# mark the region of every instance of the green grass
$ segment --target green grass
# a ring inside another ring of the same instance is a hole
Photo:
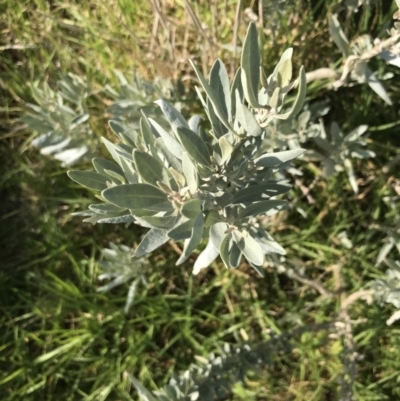
[[[229,64],[233,55],[217,48],[207,55],[194,27],[190,24],[187,44],[182,43],[186,16],[182,2],[165,1],[164,13],[175,23],[177,46],[174,63],[169,53],[162,50],[167,40],[160,25],[152,55],[148,54],[153,18],[150,2],[114,1],[113,6],[99,1],[78,2],[4,1],[0,3],[3,35],[0,46],[10,47],[0,51],[0,84],[2,124],[0,140],[0,278],[0,399],[5,400],[136,400],[125,370],[131,372],[152,390],[169,379],[173,370],[182,371],[199,355],[206,356],[225,341],[235,344],[248,338],[253,342],[266,340],[271,332],[280,332],[302,324],[327,322],[340,310],[337,297],[324,299],[313,289],[288,278],[267,266],[265,279],[261,279],[245,264],[235,272],[225,271],[220,261],[195,278],[191,274],[193,259],[176,268],[177,253],[168,244],[150,257],[149,286],[139,292],[129,313],[123,314],[127,285],[105,294],[97,293],[97,261],[101,249],[111,241],[132,246],[140,240],[143,230],[133,227],[85,224],[69,215],[90,202],[93,196],[70,181],[57,162],[41,155],[26,145],[32,134],[17,121],[24,109],[23,102],[31,100],[29,82],[47,80],[53,85],[61,73],[71,72],[86,76],[94,89],[115,81],[114,68],[128,73],[135,67],[148,78],[158,75],[187,78],[188,85],[194,84],[194,75],[180,58],[191,56],[205,69],[219,53]],[[374,226],[391,226],[399,213],[399,204],[392,210],[386,199],[395,195],[398,165],[384,173],[382,168],[399,153],[399,126],[380,127],[400,119],[398,108],[385,106],[367,86],[357,86],[334,92],[319,84],[309,87],[308,97],[329,99],[332,109],[326,121],[337,120],[348,130],[364,123],[373,127],[369,145],[379,156],[374,160],[356,162],[356,171],[362,182],[359,196],[354,195],[344,174],[317,183],[311,194],[316,202],[310,205],[304,197],[296,204],[308,214],[306,219],[293,210],[279,216],[272,228],[273,235],[287,249],[289,257],[300,262],[309,278],[320,278],[329,290],[335,291],[338,285],[335,268],[340,263],[344,290],[349,294],[361,288],[370,280],[382,275],[386,268],[373,266],[385,234]],[[342,373],[341,340],[321,333],[300,335],[293,340],[293,352],[274,357],[274,365],[261,376],[250,374],[248,384],[235,386],[235,400],[337,400],[339,378]],[[359,400],[394,400],[400,397],[399,325],[385,326],[393,308],[357,301],[350,309],[352,320],[363,319],[354,327],[357,350],[363,359],[357,363],[356,393]],[[287,44],[293,44],[296,64],[304,63],[308,71],[320,66],[321,60],[331,63],[338,59],[326,28],[326,11],[332,9],[332,1],[301,1],[306,18],[284,20],[276,33],[277,41],[266,40],[265,63],[270,70]],[[210,9],[218,8],[219,28],[212,38],[217,43],[231,43],[236,1],[214,2],[199,1],[197,8],[202,21],[211,27],[214,22]],[[376,33],[393,12],[378,6],[373,15],[363,10],[348,25],[351,32],[367,33],[370,28]],[[398,69],[386,66],[396,77],[385,83],[396,105],[399,100]],[[318,166],[304,166],[303,184],[309,184],[318,173]],[[355,246],[350,251],[341,245],[337,235],[345,230]],[[91,100],[102,111],[101,96],[95,93]],[[96,130],[105,131],[105,119],[100,117]],[[300,196],[300,189],[295,186],[291,196]],[[244,21],[239,29],[242,36],[246,25]]]

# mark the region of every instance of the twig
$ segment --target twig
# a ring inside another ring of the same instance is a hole
[[[288,269],[285,273],[289,276],[287,277],[293,278],[298,281],[315,289],[325,298],[331,297],[335,294],[328,290],[319,283],[308,278],[295,272],[293,269]]]
[[[242,4],[243,0],[239,0],[237,4],[237,7],[235,17],[234,31],[233,42],[233,58],[231,63],[231,67],[232,75],[234,75],[236,67],[236,59],[237,51],[238,33],[240,20],[240,16],[242,7]]]

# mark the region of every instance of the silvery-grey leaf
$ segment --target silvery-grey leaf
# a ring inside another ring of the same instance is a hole
[[[75,118],[72,120],[69,128],[72,130],[78,126],[79,125],[87,121],[90,117],[91,116],[87,113],[80,115]]]
[[[165,243],[170,239],[167,234],[167,230],[163,229],[151,228],[146,234],[143,238],[141,242],[135,252],[133,256],[138,258],[150,253]]]
[[[271,215],[276,213],[284,207],[287,203],[286,201],[278,200],[265,200],[250,205],[243,209],[237,216],[236,221],[251,216],[257,216],[263,214],[267,215]]]
[[[358,192],[358,186],[356,178],[354,173],[353,166],[350,159],[346,158],[344,161],[344,166],[346,170],[349,180],[349,181],[354,192],[356,195]]]
[[[121,207],[132,209],[147,209],[150,207],[164,204],[168,199],[166,194],[158,188],[148,184],[141,183],[139,184],[132,184],[122,185],[106,189],[102,193],[103,198],[109,202]]]
[[[210,228],[210,240],[216,249],[219,249],[222,241],[225,236],[227,235],[226,232],[228,228],[227,224],[223,222],[219,222],[215,224]]]
[[[154,143],[155,146],[161,153],[165,158],[169,167],[173,167],[176,171],[181,169],[181,164],[178,159],[174,156],[165,143],[163,138],[157,138],[155,144]]]
[[[131,215],[124,215],[122,216],[106,218],[103,218],[97,221],[98,223],[103,224],[118,224],[131,223],[135,221],[135,218]]]
[[[340,26],[339,22],[335,16],[331,14],[328,14],[328,18],[329,28],[332,38],[337,46],[343,54],[345,58],[346,57],[347,57],[349,53],[349,43],[347,38]]]
[[[149,154],[138,150],[133,150],[133,157],[137,172],[142,179],[144,181],[152,185],[157,186],[157,182],[159,181],[169,185],[169,180],[168,173],[164,166],[159,161]]]
[[[261,247],[257,241],[247,232],[241,232],[240,235],[240,240],[236,242],[238,246],[248,261],[258,266],[262,266],[264,262],[264,254]]]
[[[89,149],[85,146],[80,146],[82,147],[68,149],[61,152],[54,154],[54,158],[62,162],[62,167],[65,167],[72,166],[79,162],[85,157],[87,157],[89,153]]]
[[[354,157],[362,159],[369,158],[374,158],[376,155],[374,151],[363,149],[357,148],[359,149],[353,150],[350,153],[350,154],[353,158]]]
[[[307,150],[301,148],[285,151],[273,153],[269,153],[265,154],[258,158],[253,161],[258,166],[266,167],[267,168],[271,168],[276,167],[283,163],[287,162],[303,154]]]
[[[235,117],[239,122],[246,132],[250,135],[256,137],[261,135],[263,131],[254,116],[245,105],[240,102],[239,93],[240,92],[236,91],[236,110]]]
[[[307,89],[306,74],[303,66],[301,66],[299,73],[299,83],[298,92],[294,102],[290,111],[286,113],[282,114],[278,114],[273,117],[280,119],[286,120],[295,116],[299,113],[303,106],[306,97]]]
[[[156,130],[165,143],[165,145],[172,154],[180,160],[182,160],[182,154],[184,150],[180,143],[171,135],[155,121],[149,117],[149,121],[151,124]]]
[[[258,100],[258,91],[260,75],[260,55],[258,41],[258,34],[256,26],[254,23],[250,23],[246,35],[243,46],[243,49],[241,57],[241,78],[245,99],[252,107],[256,108],[260,107]]]
[[[218,117],[214,109],[214,107],[212,103],[208,97],[207,99],[207,103],[208,115],[212,128],[212,133],[215,138],[215,139],[219,139],[222,136],[226,134],[227,130],[225,126]]]
[[[200,164],[204,166],[211,167],[210,154],[208,148],[202,139],[195,133],[189,129],[182,127],[178,127],[176,134],[187,153],[193,160]]]
[[[168,232],[168,236],[175,241],[178,241],[190,238],[192,234],[193,224],[194,226],[194,220],[192,219],[185,219],[187,220],[182,223],[181,223]]]
[[[219,254],[219,253],[218,249],[214,246],[210,239],[205,248],[200,254],[197,258],[195,263],[194,263],[192,275],[196,275],[203,269],[209,267],[210,264],[216,259]]]
[[[199,124],[202,119],[203,118],[199,115],[194,115],[189,119],[188,123],[190,130],[191,130],[196,133],[197,133],[198,128]]]
[[[195,71],[198,78],[203,88],[210,100],[214,108],[215,113],[221,121],[228,129],[232,129],[232,128],[228,120],[225,116],[221,105],[219,100],[214,91],[211,87],[206,80],[203,75],[194,63],[190,60],[190,62],[192,66]]]
[[[140,382],[135,379],[131,374],[127,373],[132,383],[135,387],[138,393],[141,400],[144,401],[157,401],[157,399],[146,389],[140,384]]]
[[[111,170],[121,175],[123,175],[123,170],[116,164],[108,160],[101,158],[97,158],[97,157],[92,159],[92,163],[97,172],[101,174],[106,175],[105,170]]]
[[[71,170],[66,173],[72,180],[85,187],[99,191],[101,191],[107,187],[107,183],[110,179],[106,176],[96,172],[90,171]]]
[[[121,208],[115,205],[108,203],[103,203],[101,204],[95,204],[89,205],[89,209],[101,215],[107,215],[112,214],[110,215],[120,214],[125,211],[126,211],[126,208]]]
[[[213,89],[221,107],[221,112],[224,113],[224,117],[229,121],[227,122],[232,122],[231,103],[229,78],[225,66],[221,60],[217,59],[211,69],[210,74],[210,85]]]
[[[190,239],[185,240],[184,248],[182,254],[175,265],[179,265],[185,262],[201,242],[203,234],[204,224],[204,217],[202,213],[199,213],[194,220],[192,231]]]
[[[392,102],[386,91],[384,87],[381,83],[376,77],[374,73],[373,73],[367,66],[365,70],[366,74],[366,80],[368,84],[374,92],[378,94],[387,104],[392,105]]]
[[[173,105],[165,100],[161,99],[154,102],[159,105],[166,118],[170,124],[175,134],[178,127],[183,127],[189,129],[189,125],[183,117]]]
[[[290,190],[291,186],[282,184],[272,183],[265,184],[257,185],[252,185],[242,189],[235,193],[230,203],[236,204],[254,202],[260,201],[286,192]]]
[[[187,184],[191,193],[194,194],[197,192],[198,186],[198,176],[197,171],[195,166],[186,152],[183,152],[182,159],[182,169],[186,179]]]
[[[232,235],[229,233],[223,238],[220,244],[219,249],[219,253],[223,262],[224,262],[225,266],[229,269],[231,268],[230,261],[230,246],[232,242]]]
[[[360,126],[351,131],[348,135],[344,137],[344,142],[351,142],[355,141],[361,136],[368,130],[368,125],[360,125]]]
[[[398,54],[391,53],[391,52],[385,49],[383,49],[380,54],[380,55],[387,63],[400,67],[400,55]]]
[[[41,148],[40,153],[44,155],[50,155],[50,154],[62,151],[64,149],[71,143],[72,139],[67,137],[67,138],[56,144],[44,147]]]

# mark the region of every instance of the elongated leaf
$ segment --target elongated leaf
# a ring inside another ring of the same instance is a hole
[[[292,106],[292,109],[288,112],[283,114],[279,114],[275,115],[275,118],[281,119],[285,120],[296,116],[300,111],[303,107],[306,96],[307,90],[307,86],[306,75],[305,70],[303,66],[301,66],[299,74],[299,86],[297,95],[295,100]]]
[[[360,126],[351,131],[344,139],[344,142],[351,142],[355,141],[361,136],[368,130],[368,125],[360,125]]]
[[[281,164],[291,160],[303,154],[307,150],[300,148],[286,151],[279,152],[266,154],[254,160],[254,163],[258,166],[269,168],[277,167]]]
[[[116,120],[110,120],[108,123],[113,132],[117,135],[120,140],[128,142],[131,146],[135,147],[139,147],[139,143],[138,136],[137,132],[132,128],[121,122]]]
[[[103,175],[107,175],[104,170],[110,170],[115,172],[120,175],[124,176],[124,173],[120,166],[108,160],[101,158],[93,158],[92,161],[93,165],[97,172]]]
[[[177,128],[177,135],[182,145],[185,149],[188,154],[193,160],[202,165],[209,167],[211,166],[210,155],[208,148],[201,138],[191,130],[181,127]]]
[[[168,148],[165,144],[163,138],[157,138],[156,143],[155,141],[155,146],[161,153],[165,158],[168,164],[168,167],[172,167],[177,170],[181,170],[181,164],[179,161]]]
[[[247,207],[238,214],[237,219],[238,220],[251,216],[255,216],[263,214],[267,214],[267,215],[276,213],[279,210],[286,204],[286,201],[278,200],[264,200],[266,201],[261,201],[251,205]]]
[[[254,185],[242,189],[237,192],[234,196],[231,202],[232,204],[236,204],[260,201],[270,197],[276,196],[283,193],[287,192],[291,187],[287,185],[272,183],[268,184]]]
[[[120,161],[120,165],[122,169],[127,180],[130,184],[134,184],[139,183],[139,177],[134,167],[133,163],[121,157]]]
[[[151,124],[156,130],[160,136],[163,140],[166,146],[172,154],[180,160],[182,159],[182,154],[184,150],[181,144],[158,124],[157,122],[150,118],[149,117],[149,121]]]
[[[67,172],[68,176],[74,181],[85,187],[96,190],[101,191],[107,187],[107,182],[111,181],[109,177],[92,171],[81,171],[73,170]]]
[[[189,219],[168,232],[168,236],[175,241],[178,241],[190,238],[192,234],[192,232],[194,221],[193,219]]]
[[[185,241],[184,248],[182,254],[175,265],[179,265],[185,262],[201,242],[203,236],[204,222],[204,217],[201,212],[194,220],[191,237]]]
[[[258,41],[258,35],[256,26],[254,23],[250,23],[244,42],[241,59],[241,79],[246,100],[252,107],[256,108],[260,107],[258,100],[258,90],[260,75],[260,55]]]
[[[193,199],[184,203],[181,208],[181,212],[184,216],[188,218],[192,218],[196,217],[200,212],[201,214],[201,203],[199,199]]]
[[[227,130],[227,129],[215,113],[214,108],[210,100],[210,98],[207,98],[207,104],[208,116],[211,123],[213,136],[217,139],[226,134]]]
[[[331,14],[328,14],[328,17],[329,29],[334,42],[346,58],[349,54],[349,44],[348,40],[341,27],[339,22],[335,16]]]
[[[150,228],[171,229],[178,221],[180,217],[175,215],[171,215],[173,216],[148,216],[136,217],[136,221],[143,226],[147,225],[146,226]]]
[[[90,117],[90,115],[86,113],[77,117],[72,120],[69,128],[71,131],[79,125],[87,121]]]
[[[122,208],[112,204],[106,203],[102,203],[104,204],[97,204],[89,205],[89,209],[99,214],[104,215],[113,214],[111,215],[119,214],[123,213],[126,209],[127,208]]]
[[[135,252],[133,256],[138,258],[150,253],[165,243],[170,239],[167,234],[167,230],[155,228],[151,228],[146,234],[143,238],[141,242]]]
[[[108,140],[105,138],[103,137],[101,138],[107,149],[115,161],[119,164],[120,164],[120,157],[117,151],[119,150],[119,148]]]
[[[378,94],[378,96],[382,98],[388,105],[392,105],[393,104],[390,98],[381,82],[377,79],[375,74],[368,68],[370,67],[366,67],[366,79],[368,84],[373,91]]]
[[[214,224],[210,229],[210,239],[216,249],[219,249],[222,241],[225,236],[227,235],[226,232],[228,228],[227,224],[223,222],[221,222]]]
[[[191,130],[196,133],[198,132],[198,128],[200,123],[202,119],[202,117],[201,116],[196,114],[196,115],[191,116],[188,122],[189,128]]]
[[[142,152],[138,150],[134,150],[133,155],[134,163],[135,161],[136,170],[144,181],[152,185],[157,186],[157,181],[163,182],[168,185],[169,183],[168,174],[163,165],[159,161],[149,154]]]
[[[134,217],[131,215],[123,215],[123,216],[104,218],[103,218],[97,221],[99,223],[104,224],[102,223],[111,224],[122,224],[131,223],[135,221]]]
[[[231,234],[227,234],[222,240],[220,244],[219,251],[221,258],[225,265],[227,269],[229,269],[233,266],[230,265],[230,246],[232,241],[232,237]]]
[[[200,254],[196,260],[196,261],[193,267],[193,271],[192,273],[193,275],[197,275],[202,269],[209,267],[210,264],[216,259],[219,254],[219,251],[215,247],[211,241],[212,240],[209,240],[206,247],[205,248]]]
[[[236,243],[248,261],[258,266],[262,266],[264,262],[264,255],[261,247],[257,241],[249,234],[246,232],[241,233],[241,239]]]
[[[273,75],[277,77],[277,81],[280,88],[284,88],[290,83],[292,76],[292,62],[291,60],[293,52],[293,48],[287,48],[282,55],[279,62],[274,71]]]
[[[147,209],[164,203],[168,201],[167,195],[164,192],[157,188],[148,184],[128,184],[107,189],[102,192],[103,198],[112,203],[118,206],[130,209]]]
[[[242,257],[242,253],[235,241],[232,241],[231,247],[229,251],[229,263],[233,268],[237,268],[240,264]]]
[[[125,178],[123,174],[121,175],[112,170],[104,170],[105,173],[111,178],[114,183],[118,185],[121,184],[125,184],[126,182]]]
[[[228,138],[228,134],[219,138],[218,143],[221,150],[221,158],[220,165],[222,165],[229,160],[234,148],[233,149],[233,145],[229,142]]]
[[[224,114],[226,119],[230,122],[232,122],[231,103],[229,78],[224,63],[218,58],[211,69],[210,74],[210,86],[213,88],[221,106],[221,110]]]
[[[349,181],[354,192],[356,195],[358,192],[358,186],[356,177],[354,171],[352,163],[350,159],[346,158],[344,161],[344,166],[346,170],[349,180]]]
[[[231,107],[232,113],[237,111],[236,110],[236,90],[238,91],[240,102],[243,103],[244,95],[241,79],[241,68],[239,67],[235,75],[231,88]]]
[[[143,116],[140,120],[140,127],[143,139],[146,145],[147,149],[148,149],[152,146],[154,146],[155,141],[157,137],[157,136],[153,134],[157,132],[158,131],[154,130],[154,133],[147,116],[146,117],[142,111]]]
[[[132,383],[135,387],[138,393],[141,400],[142,401],[158,401],[147,389],[143,387],[139,381],[135,379],[132,375],[128,373],[128,375]]]
[[[254,116],[248,109],[247,107],[243,105],[240,101],[238,92],[236,92],[236,113],[235,117],[243,127],[248,134],[256,137],[262,134],[262,130]]]
[[[161,99],[154,102],[159,105],[167,120],[170,124],[172,129],[176,134],[178,127],[183,127],[187,129],[190,129],[188,124],[181,114],[176,109],[173,105],[166,101],[166,100]]]
[[[186,179],[187,184],[191,193],[194,194],[197,192],[198,186],[198,176],[197,171],[195,166],[186,152],[184,152],[182,158],[182,169]]]
[[[228,129],[232,130],[232,128],[228,120],[225,116],[223,110],[223,109],[217,96],[200,71],[192,61],[190,59],[190,62],[195,71],[198,78],[202,86],[210,100],[214,108],[215,113],[222,122]]]

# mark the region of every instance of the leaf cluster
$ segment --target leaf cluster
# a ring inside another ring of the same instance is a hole
[[[304,152],[303,148],[274,153],[264,152],[261,147],[267,139],[266,128],[275,119],[286,120],[296,115],[302,107],[305,96],[305,71],[300,68],[297,97],[288,111],[282,111],[286,96],[295,83],[292,79],[291,49],[286,50],[272,74],[267,76],[260,64],[257,28],[250,23],[243,49],[241,66],[231,84],[224,64],[218,59],[212,67],[209,80],[193,65],[206,96],[196,89],[212,126],[209,136],[200,125],[200,117],[194,116],[187,122],[172,104],[163,99],[157,101],[170,127],[169,132],[143,112],[139,130],[112,119],[110,125],[120,142],[116,145],[102,138],[115,162],[97,158],[92,160],[96,171],[69,171],[70,178],[82,185],[99,192],[97,197],[102,203],[90,205],[88,211],[78,213],[88,218],[84,221],[104,223],[121,223],[134,222],[150,229],[136,250],[135,256],[140,257],[151,252],[169,240],[184,241],[183,253],[176,264],[184,263],[205,238],[211,238],[194,265],[194,273],[208,266],[219,254],[227,268],[238,267],[243,255],[252,267],[261,273],[265,254],[272,252],[284,254],[285,250],[257,223],[256,216],[270,216],[283,208],[286,203],[277,197],[291,189],[286,180],[274,179],[274,172]]]

